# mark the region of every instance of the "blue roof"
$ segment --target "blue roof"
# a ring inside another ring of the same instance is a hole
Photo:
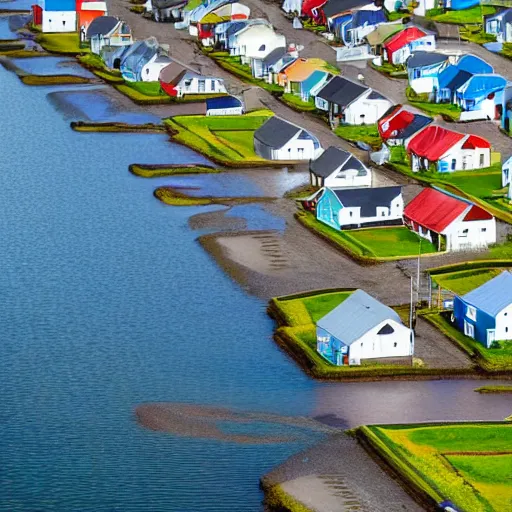
[[[242,102],[237,98],[233,96],[221,96],[219,97],[210,98],[206,100],[207,110],[213,109],[217,109],[236,108],[242,106]]]
[[[507,84],[507,80],[499,75],[489,75],[484,74],[482,75],[474,75],[463,85],[463,89],[460,92],[460,96],[465,99],[474,99],[494,93],[504,89]]]
[[[453,91],[457,89],[461,86],[468,81],[472,74],[466,71],[460,70],[457,66],[449,65],[438,75],[439,88],[443,89],[447,88]]]
[[[317,322],[317,326],[325,330],[342,342],[346,345],[350,345],[359,339],[370,330],[386,320],[393,320],[402,325],[400,317],[394,310],[380,302],[362,290],[358,289],[353,293],[344,301]]]
[[[422,115],[418,114],[415,114],[413,121],[407,126],[403,129],[398,132],[397,138],[406,139],[414,134],[424,127],[433,122],[433,119],[427,116]]]
[[[352,19],[352,23],[353,27],[361,27],[366,24],[371,25],[376,25],[387,21],[386,17],[382,9],[377,10],[359,10],[355,12]]]
[[[480,4],[480,0],[451,0],[449,7],[452,10],[465,10]]]
[[[76,11],[76,4],[75,0],[44,0],[44,10],[49,11]]]
[[[486,313],[494,317],[501,311],[512,303],[512,273],[509,271],[505,271],[478,288],[461,297],[465,302]]]
[[[479,57],[470,54],[462,56],[457,62],[456,65],[458,68],[460,70],[469,72],[473,74],[480,74],[493,73],[494,71],[493,67]]]

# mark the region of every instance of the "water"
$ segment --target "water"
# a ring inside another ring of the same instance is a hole
[[[355,425],[373,408],[372,421],[389,420],[392,406],[401,409],[400,420],[431,416],[441,402],[445,410],[457,402],[459,416],[501,419],[510,402],[504,397],[482,400],[475,411],[475,383],[449,382],[449,394],[444,383],[334,385],[317,383],[305,376],[276,346],[271,338],[273,325],[265,312],[265,303],[247,295],[220,270],[194,239],[197,234],[188,227],[189,217],[205,209],[167,207],[151,197],[154,187],[173,180],[144,180],[128,173],[129,163],[206,163],[204,159],[183,147],[169,144],[165,135],[105,134],[79,134],[69,129],[69,122],[47,99],[56,88],[23,86],[14,75],[0,68],[0,118],[3,125],[0,156],[0,260],[3,266],[0,275],[0,454],[0,511],[35,511],[253,511],[262,508],[258,477],[319,436],[311,434],[296,442],[267,445],[246,445],[180,437],[146,430],[137,425],[132,409],[143,402],[162,401],[197,403],[288,415],[313,415],[334,412]],[[252,216],[254,225],[275,223],[259,206],[239,206],[232,214]],[[223,175],[199,179],[200,185],[214,184],[219,193]],[[265,190],[239,180],[241,185],[263,196]],[[382,400],[384,388],[387,406],[380,415],[375,400]]]
[[[29,74],[42,75],[69,75],[87,78],[94,78],[93,74],[81,66],[75,59],[58,57],[32,57],[28,58],[12,59],[12,62],[21,69]]]
[[[9,20],[10,16],[0,16],[0,40],[5,39],[5,40],[16,39],[18,38],[18,34],[10,28]],[[0,9],[2,9],[5,4],[0,3]]]

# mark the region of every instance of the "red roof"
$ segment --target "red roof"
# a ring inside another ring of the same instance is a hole
[[[391,138],[394,133],[407,127],[414,119],[414,114],[408,111],[403,109],[401,105],[398,105],[388,116],[381,118],[378,122],[378,128],[381,138],[386,139]]]
[[[327,2],[327,0],[305,0],[302,4],[302,13],[307,16],[311,18],[313,18],[314,17],[312,11],[313,9],[317,9]]]
[[[466,221],[489,220],[493,218],[493,216],[488,212],[482,208],[478,206],[474,205],[466,215],[463,220]]]
[[[426,36],[428,34],[417,27],[413,26],[414,27],[409,27],[396,34],[390,38],[384,43],[384,47],[388,53],[388,58],[391,62],[391,57],[393,53],[407,44],[413,41]]]
[[[462,149],[488,148],[492,147],[491,146],[489,142],[485,139],[481,137],[474,135],[470,135],[467,139],[462,145]]]
[[[439,126],[428,126],[411,139],[407,147],[407,151],[411,152],[432,162],[439,160],[448,150],[465,137],[465,135],[460,133],[445,129]]]
[[[428,229],[437,233],[441,233],[472,204],[432,188],[425,188],[422,192],[415,197],[404,209],[404,217]]]

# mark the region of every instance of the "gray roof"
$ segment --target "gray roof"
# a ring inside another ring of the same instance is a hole
[[[330,146],[316,159],[310,162],[310,171],[317,175],[325,178],[329,176],[350,158],[351,154],[345,150],[331,146]]]
[[[111,16],[101,16],[94,19],[90,24],[87,30],[86,34],[86,38],[90,39],[92,37],[98,35],[105,35],[109,33],[116,27],[120,20],[118,18]]]
[[[407,67],[410,68],[429,66],[447,61],[449,56],[433,52],[417,51],[410,56],[407,60]]]
[[[340,105],[347,106],[364,93],[369,88],[351,81],[343,77],[335,76],[318,92],[317,96],[326,101]]]
[[[338,306],[318,321],[317,326],[327,331],[346,345],[350,345],[359,339],[366,333],[384,321],[389,320],[393,320],[401,324],[401,320],[398,314],[394,310],[380,302],[362,290],[358,289]]]
[[[344,207],[361,207],[361,217],[371,217],[376,215],[377,207],[385,206],[390,207],[392,201],[401,194],[401,186],[394,186],[390,187],[367,188],[355,189],[331,189],[338,198]]]
[[[265,65],[270,66],[274,64],[280,60],[287,52],[286,48],[284,47],[279,47],[277,48],[276,48],[267,55],[262,61]]]
[[[263,144],[276,149],[282,148],[287,143],[303,129],[276,116],[273,116],[266,121],[262,126],[255,131],[254,138]]]
[[[462,297],[465,302],[494,317],[501,311],[512,303],[512,273],[509,271],[505,271],[486,283],[472,291]]]

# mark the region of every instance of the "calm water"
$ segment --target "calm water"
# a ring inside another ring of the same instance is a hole
[[[198,234],[188,228],[188,218],[203,208],[168,208],[151,197],[157,183],[191,184],[192,180],[146,180],[133,177],[127,170],[129,163],[204,163],[204,159],[185,148],[169,144],[165,135],[83,134],[69,130],[69,122],[46,98],[54,89],[24,87],[15,76],[0,68],[0,117],[2,125],[0,160],[0,260],[3,266],[0,275],[0,511],[252,511],[261,509],[258,479],[266,471],[306,445],[308,441],[258,446],[189,439],[144,430],[134,422],[133,407],[151,401],[180,401],[291,415],[310,415],[334,413],[353,426],[363,420],[392,421],[394,407],[400,410],[400,419],[438,419],[456,403],[461,417],[502,418],[512,403],[503,397],[483,400],[472,391],[476,383],[465,382],[370,385],[322,385],[309,380],[271,341],[273,324],[265,314],[265,303],[247,295],[224,275],[194,239]],[[249,223],[255,226],[283,225],[258,206],[244,206],[233,210],[232,215],[250,216]],[[198,180],[198,184],[224,193],[219,176]],[[240,185],[257,195],[259,187],[240,179]],[[227,188],[234,188],[233,178],[225,175]]]
[[[90,72],[81,66],[75,59],[59,57],[35,57],[31,58],[12,59],[13,63],[27,73],[38,75],[67,75],[78,76],[88,78],[94,78],[95,76]]]

